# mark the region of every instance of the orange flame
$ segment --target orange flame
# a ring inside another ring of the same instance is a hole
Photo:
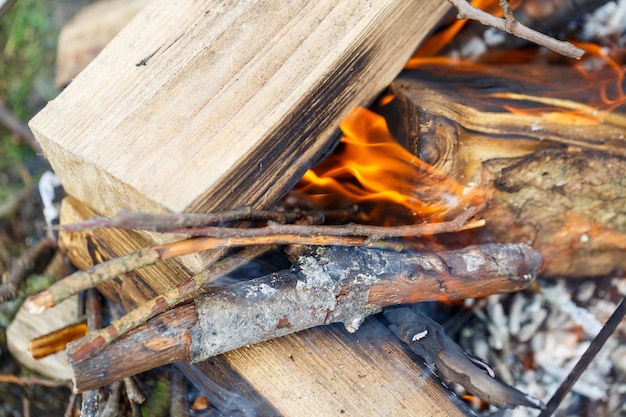
[[[441,220],[463,209],[470,199],[478,198],[477,193],[469,191],[466,187],[419,159],[393,140],[383,117],[367,109],[359,107],[352,111],[340,126],[344,135],[337,150],[320,164],[306,173],[297,188],[315,200],[316,206],[324,208],[347,207],[354,204],[376,203],[369,213],[371,221],[384,224],[397,224],[426,219],[433,221]]]

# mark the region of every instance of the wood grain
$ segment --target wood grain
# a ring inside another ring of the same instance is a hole
[[[428,370],[400,345],[387,329],[377,320],[367,320],[360,331],[351,335],[337,325],[312,329],[230,352],[224,355],[235,370],[244,378],[283,415],[296,416],[310,416],[313,409],[315,415],[382,416],[463,416],[471,415],[466,406],[450,396]]]
[[[111,215],[121,208],[149,212],[217,211],[242,205],[269,206],[295,184],[302,174],[334,145],[339,123],[353,106],[370,102],[397,74],[418,44],[448,8],[447,3],[436,0],[409,2],[399,0],[294,2],[178,1],[154,0],[143,10],[56,99],[52,101],[29,123],[66,190],[101,215]],[[203,266],[201,261],[189,266],[196,271]]]

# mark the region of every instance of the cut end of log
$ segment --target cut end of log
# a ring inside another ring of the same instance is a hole
[[[28,298],[23,304],[26,311],[32,314],[41,314],[49,308],[53,307],[56,303],[52,294],[48,291],[44,291],[36,295]]]

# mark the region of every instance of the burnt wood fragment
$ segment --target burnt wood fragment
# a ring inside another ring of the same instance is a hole
[[[410,349],[429,363],[434,364],[440,377],[448,384],[455,383],[461,384],[471,393],[494,405],[507,408],[519,405],[540,409],[544,407],[541,401],[499,381],[484,372],[484,368],[477,366],[475,360],[457,344],[445,334],[443,327],[418,310],[405,307],[387,309],[384,314],[389,323],[389,327],[398,338],[408,345]]]

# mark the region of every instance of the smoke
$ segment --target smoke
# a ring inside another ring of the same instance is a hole
[[[202,394],[208,398],[211,403],[223,416],[242,417],[256,417],[255,408],[252,403],[243,397],[220,386],[210,379],[195,366],[186,362],[177,362],[175,365],[186,377]]]

